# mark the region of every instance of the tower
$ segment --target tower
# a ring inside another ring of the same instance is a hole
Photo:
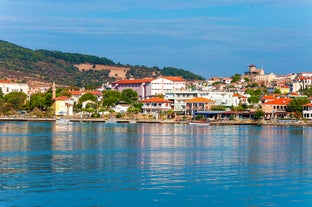
[[[56,97],[56,89],[55,82],[53,82],[52,87],[52,99],[55,99]]]

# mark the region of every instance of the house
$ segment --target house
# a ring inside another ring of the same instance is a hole
[[[237,93],[233,94],[233,106],[238,106],[240,104],[248,104],[248,97]]]
[[[100,91],[91,91],[79,90],[75,90],[73,91],[69,91],[69,92],[71,95],[71,99],[75,101],[73,102],[78,102],[80,97],[85,94],[90,93],[97,97],[97,100],[100,101],[101,101],[101,100],[103,96],[102,92]]]
[[[55,111],[55,115],[58,116],[63,116],[61,115],[69,116],[73,115],[73,105],[74,101],[68,97],[66,96],[62,96],[52,99],[56,102],[54,102]]]
[[[185,111],[187,115],[193,115],[198,111],[205,111],[210,110],[211,106],[215,105],[216,102],[214,100],[206,99],[208,98],[199,97],[195,97],[197,98],[190,99],[185,101],[186,105],[186,109]]]
[[[152,97],[154,98],[150,98],[145,100],[140,101],[143,103],[142,109],[144,114],[148,113],[150,114],[154,113],[156,114],[162,111],[167,111],[171,109],[171,107],[172,101],[166,100],[162,98],[156,97]]]
[[[305,104],[304,107],[303,114],[303,118],[308,119],[312,119],[312,103],[307,103],[309,104]]]
[[[276,99],[262,103],[262,109],[265,113],[265,117],[268,118],[283,117],[287,115],[288,114],[287,109],[288,103],[293,99],[289,98],[276,98]]]
[[[28,84],[26,83],[16,83],[9,80],[0,80],[0,89],[4,95],[5,95],[11,92],[22,92],[28,95],[28,93],[30,89]]]
[[[129,104],[119,104],[117,105],[112,108],[115,112],[120,113],[126,113],[128,109],[130,106]]]

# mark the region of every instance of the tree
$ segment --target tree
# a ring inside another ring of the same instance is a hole
[[[302,114],[304,107],[305,104],[309,103],[309,99],[305,98],[295,98],[291,100],[288,104],[288,109],[289,111],[294,113],[296,117],[297,118],[301,118],[302,116]]]
[[[303,92],[303,94],[309,97],[312,96],[312,86],[309,87],[304,89],[299,90]]]
[[[257,110],[255,113],[254,117],[256,120],[260,120],[263,116],[264,118],[265,112],[263,110]]]
[[[4,97],[5,101],[10,104],[11,104],[11,105],[14,110],[18,110],[22,109],[23,105],[26,103],[27,95],[25,93],[21,92],[11,92],[7,94]]]
[[[46,99],[45,94],[43,93],[36,93],[31,95],[29,104],[30,110],[32,110],[37,107],[38,108],[41,110],[47,108]]]
[[[260,97],[258,96],[253,95],[251,96],[247,99],[249,103],[253,104],[251,105],[258,104],[260,101]]]
[[[97,101],[97,97],[91,93],[87,93],[83,94],[79,99],[80,104],[81,103],[86,101],[89,100],[95,102]]]
[[[106,107],[111,107],[115,106],[118,102],[120,98],[120,92],[113,90],[108,90],[103,92],[103,106]]]
[[[138,93],[132,89],[128,88],[130,89],[126,89],[121,92],[121,100],[122,100],[127,104],[131,104],[137,102],[138,98]]]
[[[1,88],[0,89],[0,99],[3,99],[4,98],[4,94]]]
[[[273,92],[273,93],[277,94],[281,94],[281,90],[279,88],[275,88]]]
[[[237,74],[235,74],[231,77],[232,79],[231,83],[232,82],[235,83],[233,82],[238,82],[240,80],[241,76],[242,75],[235,73]]]

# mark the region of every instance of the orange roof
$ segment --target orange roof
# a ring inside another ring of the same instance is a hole
[[[0,83],[11,83],[11,81],[9,80],[0,80]]]
[[[276,99],[263,103],[264,106],[264,104],[267,105],[288,105],[288,103],[293,99],[289,98],[276,98]]]
[[[262,97],[261,100],[273,100],[277,98],[277,95],[276,97],[273,93],[273,95],[267,95]]]
[[[140,102],[149,103],[172,103],[172,101],[166,100],[162,98],[156,97],[152,97],[154,98],[145,99],[147,100],[143,100]]]
[[[187,103],[210,103],[215,102],[215,101],[205,98],[201,97],[197,97],[184,101]]]
[[[57,97],[52,100],[59,101],[64,101],[69,99],[69,97],[65,96],[59,96],[61,97]]]
[[[164,78],[174,82],[175,81],[180,82],[181,81],[185,81],[183,77],[179,76],[161,76],[161,78]]]
[[[121,84],[136,84],[145,83],[149,83],[153,80],[155,79],[153,78],[146,78],[142,79],[136,79],[130,80],[132,79],[126,79],[114,82],[114,83]]]
[[[90,93],[94,95],[101,95],[103,94],[99,91],[70,91],[68,92],[72,95],[80,95],[88,93]]]
[[[237,94],[237,93],[233,95],[233,97],[246,98],[247,98],[247,97],[240,94]]]
[[[307,107],[312,107],[312,103],[308,103],[308,104],[303,105]]]

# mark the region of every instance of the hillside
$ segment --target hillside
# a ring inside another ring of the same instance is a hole
[[[188,80],[204,80],[204,78],[183,69],[169,68],[165,68],[162,70],[157,67],[136,66],[116,64],[111,60],[90,55],[86,55],[75,53],[69,53],[57,51],[41,50],[33,50],[26,48],[4,41],[0,40],[0,79],[12,79],[23,82],[40,81],[50,83],[54,81],[59,84],[77,86],[81,87],[98,86],[104,83],[126,78],[131,78],[156,77],[160,75],[168,75],[181,76]]]

